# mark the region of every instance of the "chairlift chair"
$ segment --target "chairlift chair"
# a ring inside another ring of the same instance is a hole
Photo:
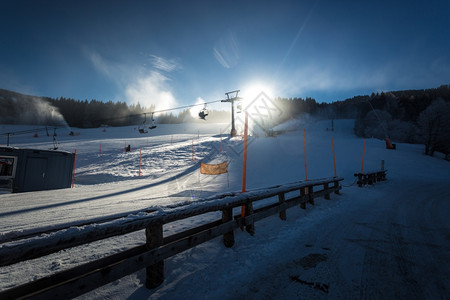
[[[238,109],[237,113],[241,113],[242,111],[242,102],[239,102],[237,105],[237,111]]]
[[[152,125],[148,128],[150,129],[154,129],[158,126],[155,125],[155,121],[154,116],[153,118],[154,113],[152,113],[152,121],[151,119],[152,123]]]
[[[206,107],[206,103],[204,107],[199,113],[199,118],[203,120],[206,120],[206,116],[208,116],[208,111]]]
[[[148,131],[146,129],[146,113],[144,113],[144,120],[143,122],[138,128],[139,133],[144,134],[148,133]]]

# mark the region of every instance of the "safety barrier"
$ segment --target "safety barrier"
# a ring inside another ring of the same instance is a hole
[[[96,241],[145,229],[146,243],[136,247],[24,284],[0,292],[0,299],[9,299],[27,297],[34,297],[42,299],[58,299],[75,297],[140,270],[146,268],[146,287],[150,289],[159,286],[164,280],[164,260],[172,256],[219,236],[223,236],[223,242],[226,247],[234,246],[234,229],[245,228],[250,234],[254,234],[254,222],[278,213],[281,219],[286,220],[286,209],[298,205],[305,210],[307,203],[314,205],[314,198],[323,197],[330,200],[330,193],[339,194],[341,177],[304,181],[241,193],[227,193],[199,200],[188,205],[182,205],[165,210],[162,208],[150,210],[121,218],[113,219],[95,220],[95,223],[85,223],[74,230],[74,226],[56,227],[50,231],[14,237],[2,242],[0,246],[0,266],[6,266],[45,256],[61,250],[83,245]],[[222,212],[222,218],[166,237],[163,236],[163,225],[216,211]],[[253,209],[253,202],[276,197],[273,201],[264,201],[258,209]]]

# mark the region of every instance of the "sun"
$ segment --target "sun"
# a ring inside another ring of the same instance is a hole
[[[263,82],[255,82],[246,85],[242,88],[240,92],[240,96],[246,101],[251,101],[255,98],[262,92],[264,92],[268,97],[272,97],[273,95],[272,89],[271,85]]]
[[[267,97],[272,98],[273,96],[273,89],[272,85],[261,81],[255,81],[243,86],[245,87],[243,87],[240,91],[239,96],[243,99],[242,103],[242,107],[245,108],[257,97],[262,93],[264,93]]]

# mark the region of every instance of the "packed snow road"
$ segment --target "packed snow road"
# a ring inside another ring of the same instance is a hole
[[[256,235],[252,238],[239,233],[235,249],[221,251],[209,259],[204,257],[187,263],[191,268],[189,273],[182,275],[170,270],[167,284],[156,291],[153,296],[170,296],[182,288],[188,296],[204,295],[208,298],[237,299],[323,299],[331,298],[350,299],[441,299],[450,294],[448,279],[450,275],[450,222],[447,216],[450,206],[445,183],[419,182],[402,181],[393,179],[375,186],[362,188],[354,186],[344,189],[341,196],[333,196],[331,201],[319,200],[316,206],[305,211],[295,208],[287,211],[288,219],[285,223],[274,217],[256,224]],[[189,289],[189,283],[203,277],[203,283]],[[194,252],[186,255],[196,257]],[[212,283],[206,278],[215,278]]]
[[[446,295],[450,295],[450,286],[448,280],[450,276],[450,220],[447,215],[450,210],[448,191],[445,183],[427,182],[422,180],[405,182],[406,189],[399,189],[393,196],[386,199],[378,199],[367,221],[357,225],[369,228],[370,236],[353,239],[349,241],[363,248],[365,252],[361,280],[361,296],[365,298],[373,297],[378,298],[436,299]]]

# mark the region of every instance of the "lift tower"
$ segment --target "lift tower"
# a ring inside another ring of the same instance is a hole
[[[220,101],[223,102],[230,102],[231,104],[231,109],[232,107],[231,114],[232,119],[231,126],[231,134],[230,132],[231,137],[235,137],[236,135],[235,123],[234,114],[234,101],[240,101],[243,99],[239,97],[238,96],[238,92],[239,94],[240,90],[234,90],[236,91],[231,91],[224,94],[227,96],[227,99],[223,100]]]

